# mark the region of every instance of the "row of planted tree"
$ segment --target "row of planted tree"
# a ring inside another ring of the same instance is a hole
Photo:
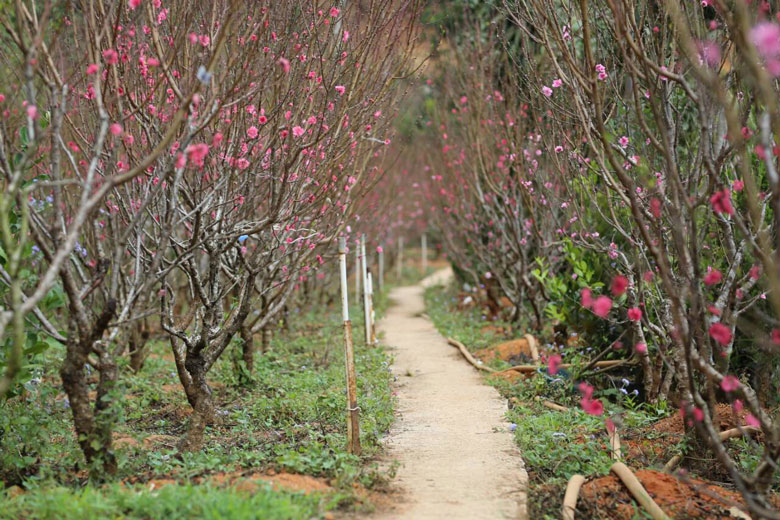
[[[170,343],[179,378],[193,412],[181,450],[197,450],[202,445],[204,429],[215,417],[207,373],[236,338],[244,339],[244,368],[251,371],[255,335],[263,334],[289,306],[316,301],[324,292],[337,301],[336,237],[346,237],[353,245],[359,232],[370,232],[374,244],[401,236],[399,218],[360,219],[362,212],[380,211],[380,201],[368,194],[384,173],[384,159],[392,134],[390,122],[403,91],[398,82],[410,72],[417,1],[260,2],[131,0],[115,2],[17,2],[1,8],[3,78],[0,84],[0,233],[1,237],[0,396],[13,395],[30,374],[25,361],[55,340],[66,346],[60,372],[81,449],[96,473],[113,473],[112,430],[120,356],[129,356],[131,369],[141,370],[149,337],[162,337]]]
[[[769,2],[736,0],[634,2],[630,0],[507,0],[492,3],[486,18],[466,16],[443,47],[441,73],[424,94],[440,107],[423,115],[431,119],[421,163],[427,165],[421,182],[426,211],[463,281],[484,286],[489,298],[511,300],[515,321],[551,334],[549,324],[579,334],[580,342],[601,358],[631,359],[640,366],[642,399],[653,404],[668,400],[678,406],[694,439],[725,467],[755,516],[778,518],[766,497],[776,483],[780,458],[780,423],[776,415],[780,336],[780,179],[777,172],[780,136],[780,11]],[[724,401],[747,411],[747,425],[759,427],[760,461],[747,466],[735,460],[717,433],[714,405]],[[605,410],[587,383],[581,385],[583,409],[598,416]],[[549,369],[553,373],[561,356],[549,356]]]

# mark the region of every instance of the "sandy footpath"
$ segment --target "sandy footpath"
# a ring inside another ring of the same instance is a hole
[[[395,289],[390,293],[391,306],[379,327],[385,332],[384,342],[395,357],[393,372],[397,377],[398,417],[387,440],[388,457],[401,463],[394,486],[399,488],[398,499],[389,510],[378,511],[372,519],[483,519],[526,518],[526,497],[527,477],[519,451],[513,441],[504,417],[506,406],[496,390],[484,384],[480,376],[436,330],[431,322],[424,316],[423,287],[445,281],[452,275],[449,269],[435,272],[420,285]]]

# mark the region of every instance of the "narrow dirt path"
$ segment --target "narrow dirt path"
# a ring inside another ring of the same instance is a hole
[[[396,288],[390,295],[392,305],[380,326],[386,333],[385,342],[395,357],[393,371],[397,378],[398,405],[399,417],[391,430],[388,441],[389,457],[401,463],[395,483],[400,488],[399,499],[392,509],[378,512],[375,519],[526,519],[526,493],[527,477],[522,460],[509,432],[504,416],[506,405],[495,389],[485,385],[476,371],[461,358],[457,350],[449,346],[430,321],[420,315],[424,312],[423,287],[447,280],[451,275],[450,269],[436,272],[417,286]]]

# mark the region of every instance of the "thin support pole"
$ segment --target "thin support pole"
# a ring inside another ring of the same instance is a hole
[[[362,276],[360,256],[360,247],[358,241],[355,248],[355,300],[359,302],[361,295],[360,288],[361,290],[361,278]]]
[[[376,344],[375,316],[373,296],[373,280],[372,275],[369,271],[367,281],[367,290],[369,297],[369,302],[370,338],[370,344]]]
[[[378,291],[382,292],[384,285],[384,248],[380,245],[378,252]]]
[[[361,238],[360,250],[361,252],[361,263],[363,290],[364,323],[365,327],[365,340],[366,344],[371,344],[371,339],[370,323],[369,296],[367,282],[368,278],[367,274],[366,249],[366,243],[365,234],[363,234]]]
[[[344,330],[345,359],[347,392],[347,449],[348,453],[359,455],[361,451],[359,433],[359,408],[357,402],[356,376],[354,358],[354,351],[351,322],[349,318],[347,268],[346,255],[346,238],[339,238],[339,255],[341,287],[342,314]]]

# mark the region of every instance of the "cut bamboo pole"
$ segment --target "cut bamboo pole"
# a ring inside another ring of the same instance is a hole
[[[584,476],[575,473],[569,480],[564,497],[562,511],[562,516],[563,520],[574,520],[578,496],[582,485],[585,481]]]
[[[634,498],[651,516],[655,520],[671,520],[650,496],[637,478],[629,468],[621,462],[616,462],[611,466],[611,471],[616,474],[626,487]]]
[[[361,237],[360,247],[361,267],[361,272],[363,288],[364,327],[365,329],[365,341],[367,345],[371,343],[369,296],[367,288],[367,279],[368,281],[367,270],[366,243],[365,233]]]
[[[507,373],[512,371],[524,373],[529,372],[533,372],[540,368],[536,365],[517,365],[497,373],[500,374]],[[597,362],[594,366],[596,367],[605,368],[629,363],[625,360],[609,360]],[[558,369],[570,368],[576,365],[570,364],[560,364]]]
[[[617,429],[613,426],[612,430],[608,429],[607,430],[609,436],[610,446],[610,450],[611,458],[616,461],[620,461],[622,457],[621,450],[621,444]]]
[[[375,316],[373,296],[373,282],[372,273],[369,272],[367,279],[367,289],[369,297],[369,315],[370,337],[370,344],[376,344]]]
[[[361,453],[359,430],[359,409],[357,399],[356,376],[354,360],[354,351],[351,322],[349,318],[347,268],[346,261],[346,238],[339,238],[339,255],[341,286],[342,317],[344,329],[345,360],[347,391],[347,452],[358,455]]]
[[[534,364],[539,364],[539,357],[538,344],[536,339],[533,335],[529,334],[525,334],[524,337],[527,340],[532,360],[533,360]]]
[[[355,301],[359,303],[361,296],[361,281],[362,275],[360,253],[360,248],[359,243],[356,243],[355,252]]]
[[[551,409],[556,411],[565,412],[569,411],[569,408],[558,404],[548,400],[543,400],[540,396],[536,396],[535,400],[544,406]]]
[[[720,432],[719,435],[721,442],[729,439],[741,437],[747,434],[758,432],[759,428],[752,426],[744,426],[740,428],[734,428]],[[670,459],[664,466],[664,471],[670,472],[682,461],[682,455],[678,454]]]
[[[466,360],[472,365],[479,370],[486,371],[486,372],[495,373],[496,371],[489,367],[483,365],[478,362],[471,354],[462,343],[452,338],[448,338],[447,340],[450,345],[458,348],[461,353]]]

